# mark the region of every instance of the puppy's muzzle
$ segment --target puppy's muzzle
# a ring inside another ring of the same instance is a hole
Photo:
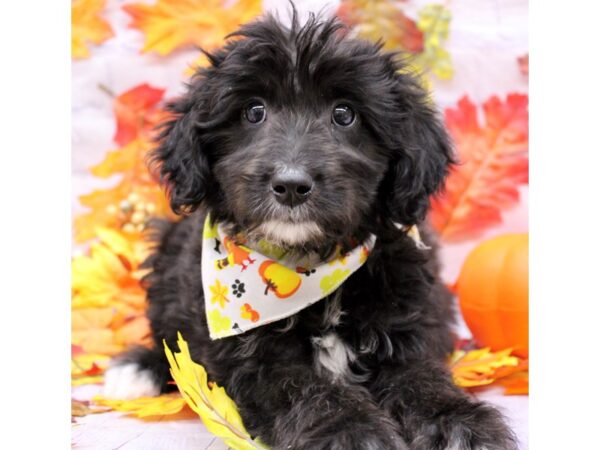
[[[311,176],[304,171],[300,170],[286,170],[275,174],[271,180],[271,192],[279,203],[292,208],[306,202],[310,196],[313,190],[314,182]]]

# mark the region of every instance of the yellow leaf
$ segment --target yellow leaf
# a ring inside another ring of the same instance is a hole
[[[164,56],[181,47],[192,44],[210,50],[220,46],[225,36],[234,31],[243,23],[248,22],[261,12],[261,0],[238,0],[233,2],[224,0],[159,0],[151,5],[143,3],[128,4],[122,7],[133,19],[130,27],[140,29],[145,35],[145,42],[142,52],[154,51]]]
[[[113,36],[113,32],[109,24],[100,17],[100,13],[104,8],[105,4],[105,0],[73,0],[71,13],[72,27],[72,37],[71,44],[72,58],[88,58],[90,54],[87,44],[90,42],[95,44],[99,44]]]
[[[492,353],[488,347],[467,352],[461,351],[457,351],[451,356],[450,363],[455,383],[459,386],[464,387],[471,387],[487,385],[495,382],[499,375],[499,370],[509,367],[519,367],[520,359],[511,355],[513,349],[508,349]]]
[[[240,415],[234,402],[226,393],[224,389],[213,383],[209,385],[206,371],[203,367],[192,360],[187,343],[178,332],[178,342],[180,352],[173,354],[164,342],[165,352],[171,368],[171,374],[187,403],[200,417],[207,429],[220,438],[231,448],[243,450],[254,449],[266,449],[263,445],[252,439],[245,429]]]
[[[102,383],[103,379],[103,375],[99,375],[95,376],[86,376],[82,377],[72,378],[71,382],[71,386],[78,386],[92,384],[98,384]]]
[[[449,54],[442,46],[448,38],[451,15],[450,11],[443,4],[432,4],[424,6],[419,12],[418,17],[417,26],[424,36],[424,49],[415,59],[415,65],[425,71],[429,70],[434,74],[441,79],[450,79],[453,75],[453,69],[451,59]]]
[[[139,281],[144,271],[139,268],[148,253],[151,244],[143,240],[140,235],[131,236],[123,232],[102,227],[95,227],[99,241],[91,243],[89,255],[75,256],[72,261],[72,342],[82,347],[85,352],[113,355],[132,345],[145,345],[149,343],[150,331],[149,322],[145,315],[146,307],[146,292]]]
[[[141,418],[154,416],[173,415],[179,413],[186,407],[186,401],[177,393],[173,394],[165,394],[155,397],[142,397],[131,400],[122,400],[108,399],[101,396],[96,396],[92,399],[95,404],[112,408],[113,410],[130,413],[132,415]]]
[[[105,158],[102,162],[91,168],[92,174],[102,178],[107,178],[116,173],[126,172],[129,176],[131,171],[136,171],[137,176],[144,178],[144,181],[152,182],[146,163],[147,152],[154,146],[149,140],[142,138],[137,138],[118,149],[108,152]]]

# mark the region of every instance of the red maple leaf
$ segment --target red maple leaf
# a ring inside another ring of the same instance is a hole
[[[117,125],[114,141],[121,146],[124,146],[141,135],[149,132],[158,124],[165,114],[158,106],[164,95],[165,89],[155,88],[147,84],[142,84],[129,90],[115,98],[114,103],[114,112],[116,117]]]
[[[455,142],[459,162],[448,178],[445,192],[432,200],[431,222],[445,241],[456,241],[474,237],[483,231],[502,222],[501,212],[519,202],[518,185],[528,183],[528,95],[509,94],[504,102],[494,95],[483,104],[485,125],[481,126],[477,116],[477,107],[465,96],[459,101],[457,109],[450,108],[445,111],[446,124]]]

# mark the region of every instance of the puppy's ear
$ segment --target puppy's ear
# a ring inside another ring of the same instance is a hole
[[[396,110],[394,126],[396,133],[393,139],[396,147],[389,167],[386,186],[388,191],[387,204],[388,213],[394,221],[407,225],[416,224],[424,219],[429,208],[430,197],[443,188],[444,181],[454,160],[452,155],[453,150],[450,138],[438,114],[423,88],[410,75],[396,74],[396,98],[393,103]]]
[[[158,169],[161,182],[166,188],[172,210],[177,214],[193,212],[207,196],[211,183],[211,172],[205,149],[202,140],[201,132],[196,124],[199,113],[192,94],[192,86],[190,91],[183,97],[171,103],[167,107],[174,117],[163,125],[158,138],[158,147],[150,154],[150,164]]]

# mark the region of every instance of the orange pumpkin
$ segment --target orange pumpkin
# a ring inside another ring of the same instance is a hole
[[[478,344],[496,351],[512,347],[519,356],[528,357],[528,234],[508,234],[485,241],[476,247],[468,256],[463,266],[455,287],[463,317]]]

